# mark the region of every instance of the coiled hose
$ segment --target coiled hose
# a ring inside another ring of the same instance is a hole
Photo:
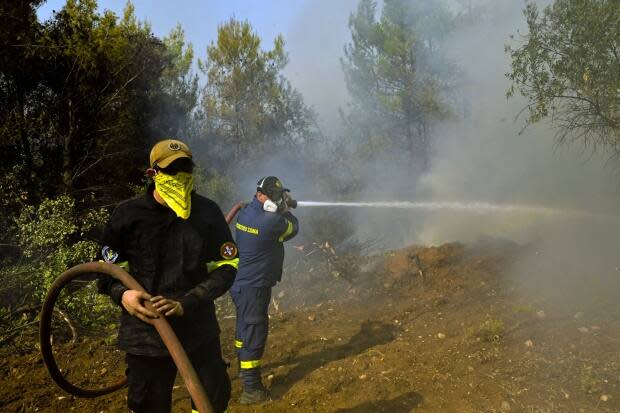
[[[143,287],[130,275],[119,266],[103,262],[90,262],[75,266],[63,273],[51,286],[44,301],[40,316],[40,344],[43,360],[53,380],[64,390],[73,395],[90,398],[101,396],[115,391],[125,386],[127,382],[126,377],[107,387],[96,389],[88,389],[79,387],[69,382],[60,371],[53,355],[51,339],[51,328],[53,311],[56,300],[63,288],[74,279],[82,275],[96,273],[106,274],[118,280],[126,287],[134,290],[145,291]],[[195,404],[201,413],[213,413],[212,407],[202,385],[181,344],[165,317],[149,320],[161,337],[178,369]],[[155,311],[150,302],[146,301],[145,305],[149,310]]]
[[[127,384],[127,378],[123,377],[113,384],[107,387],[95,389],[81,388],[69,382],[63,375],[59,369],[53,354],[51,336],[51,330],[52,318],[56,301],[63,288],[74,279],[85,274],[99,273],[108,275],[118,280],[129,289],[145,291],[143,287],[129,274],[120,267],[113,264],[102,262],[92,262],[75,266],[63,273],[51,286],[45,298],[40,315],[40,346],[43,360],[52,379],[64,390],[73,395],[81,397],[92,398],[108,394],[120,389]],[[156,328],[175,363],[198,410],[202,413],[213,413],[212,407],[204,389],[180,342],[165,317],[150,320],[152,325]],[[225,217],[229,225],[244,204],[240,202],[235,204]],[[148,300],[145,305],[150,311],[156,311]]]

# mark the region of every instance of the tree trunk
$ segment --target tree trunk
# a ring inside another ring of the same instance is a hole
[[[422,154],[422,164],[423,172],[425,173],[429,170],[430,166],[430,149],[429,126],[425,120],[423,120],[422,125],[422,131],[421,142],[422,150],[421,148]]]
[[[17,92],[17,96],[19,123],[19,145],[21,146],[21,150],[22,160],[24,165],[29,173],[32,171],[32,156],[29,143],[25,131],[25,105],[24,100],[25,100],[23,87],[22,87],[20,78],[18,79]],[[30,182],[30,174],[27,181]]]
[[[417,163],[417,147],[413,129],[414,125],[413,115],[413,111],[411,102],[407,101],[405,104],[405,123],[406,121],[405,130],[407,143],[411,158],[416,165]]]
[[[64,135],[62,156],[63,186],[64,192],[67,193],[71,191],[72,187],[72,179],[71,156],[71,144],[73,139],[74,129],[73,121],[72,102],[70,98],[68,101],[68,124],[67,133]]]

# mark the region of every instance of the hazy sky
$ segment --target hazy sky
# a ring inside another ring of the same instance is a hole
[[[248,19],[263,38],[270,41],[277,33],[286,33],[299,12],[311,0],[298,0],[294,2],[287,0],[181,0],[176,1],[166,0],[133,0],[139,20],[148,20],[152,25],[154,33],[159,36],[165,35],[179,22],[185,28],[188,39],[194,44],[197,50],[203,50],[209,42],[215,38],[218,24],[234,16],[238,19]],[[39,8],[39,16],[44,19],[51,16],[52,10],[58,10],[65,4],[66,0],[49,0]],[[109,9],[120,15],[126,4],[126,0],[99,0],[98,4],[101,10]]]
[[[134,0],[137,18],[150,22],[155,36],[165,36],[180,22],[186,33],[186,38],[193,44],[196,57],[204,59],[207,45],[216,39],[218,25],[233,17],[239,20],[248,20],[263,40],[263,49],[271,48],[274,37],[280,34],[284,36],[290,64],[285,68],[284,73],[294,86],[304,94],[305,101],[319,113],[324,126],[338,122],[338,108],[344,106],[347,95],[340,63],[344,45],[349,39],[348,19],[358,0],[147,0]],[[39,8],[39,17],[44,20],[52,15],[52,10],[58,10],[65,4],[66,0],[49,0]],[[100,10],[109,9],[120,15],[126,4],[126,0],[98,0]]]

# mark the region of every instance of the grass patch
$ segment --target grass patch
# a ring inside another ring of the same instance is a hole
[[[602,382],[596,375],[592,366],[584,366],[581,370],[580,378],[580,382],[581,388],[585,393],[590,394],[599,393],[601,390],[601,386]]]
[[[532,305],[528,304],[514,304],[512,307],[513,312],[519,314],[526,314],[531,315],[535,314],[536,310],[535,309]]]
[[[504,332],[504,324],[501,320],[497,319],[487,319],[477,327],[470,327],[467,332],[467,335],[480,341],[495,343],[501,342]]]

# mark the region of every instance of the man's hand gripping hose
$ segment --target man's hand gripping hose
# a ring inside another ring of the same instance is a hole
[[[115,391],[125,386],[128,380],[124,377],[108,387],[96,389],[88,389],[79,387],[69,382],[62,374],[55,360],[52,349],[51,334],[52,315],[55,303],[64,286],[81,275],[96,273],[105,274],[118,280],[130,290],[134,290],[145,293],[139,297],[149,296],[138,282],[119,266],[103,262],[92,262],[75,266],[65,272],[52,284],[45,298],[40,316],[40,344],[43,360],[53,380],[64,390],[76,396],[92,398],[104,395]],[[202,385],[181,344],[165,317],[150,318],[143,315],[141,319],[153,325],[160,335],[178,369],[195,404],[201,413],[213,413],[212,407]],[[152,302],[146,299],[143,304],[148,313],[157,314],[157,310]]]
[[[45,364],[52,378],[62,389],[75,396],[93,398],[111,393],[124,387],[127,383],[126,377],[121,378],[115,383],[107,387],[96,389],[88,389],[79,387],[69,382],[60,371],[53,354],[51,338],[51,329],[52,317],[56,301],[63,288],[74,279],[84,274],[101,273],[117,279],[129,290],[125,292],[123,299],[129,303],[122,303],[126,309],[135,301],[139,301],[145,311],[140,312],[136,310],[142,320],[151,324],[156,328],[173,359],[182,377],[195,404],[201,413],[213,413],[212,407],[198,377],[178,339],[164,316],[151,317],[165,310],[165,315],[183,315],[183,309],[180,303],[160,297],[151,297],[136,280],[119,266],[103,262],[92,262],[75,266],[63,273],[51,286],[45,298],[40,315],[40,327],[39,331],[41,352]],[[244,204],[239,201],[229,212],[225,218],[229,225]],[[138,291],[130,296],[124,296],[132,290]]]

